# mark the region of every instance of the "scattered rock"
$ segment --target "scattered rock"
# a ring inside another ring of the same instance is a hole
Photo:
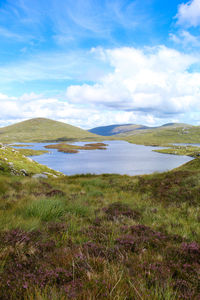
[[[10,174],[13,175],[19,175],[17,170],[13,169],[12,168]]]
[[[20,171],[24,176],[28,176],[28,174],[26,170],[25,169],[21,169]]]
[[[55,178],[59,177],[58,176],[53,174],[49,172],[44,172],[42,173],[48,176],[51,176]]]
[[[27,160],[31,162],[33,162],[33,160],[31,158],[27,157]]]
[[[1,142],[0,144],[0,148],[1,150],[5,150],[6,148]]]
[[[31,177],[34,178],[45,178],[45,179],[49,177],[45,174],[35,174]]]

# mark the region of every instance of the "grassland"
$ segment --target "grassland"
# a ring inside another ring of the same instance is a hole
[[[24,168],[31,170],[33,164],[19,153],[15,153],[9,147],[6,151],[1,148],[0,153],[0,257],[0,299],[90,299],[124,299],[148,300],[175,299],[199,299],[200,237],[200,208],[199,204],[200,180],[200,159],[195,159],[181,167],[166,173],[141,176],[100,175],[64,176],[34,179],[29,176],[15,176],[5,168],[1,169],[10,161],[14,164],[21,162]]]
[[[74,145],[70,144],[63,143],[59,143],[59,144],[46,145],[45,148],[48,149],[56,149],[60,152],[67,153],[78,153],[80,149],[81,150],[106,150],[106,147],[107,145],[103,143],[96,143],[86,144],[83,146]]]
[[[200,143],[200,126],[189,126],[187,127],[165,127],[157,129],[151,130],[138,130],[124,134],[116,135],[115,138],[118,139],[122,139],[135,144],[147,145],[160,146],[165,146],[172,143]]]
[[[182,155],[184,155],[196,158],[200,157],[200,147],[190,146],[171,146],[171,147],[164,149],[154,150],[152,151],[157,152],[165,154]]]
[[[64,123],[43,118],[36,118],[5,127],[0,128],[0,138],[1,142],[5,143],[38,142],[69,141],[86,140],[84,141],[97,140],[102,140],[103,137],[100,137],[85,130]]]

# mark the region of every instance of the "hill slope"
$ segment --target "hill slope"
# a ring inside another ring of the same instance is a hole
[[[8,143],[15,142],[42,142],[63,141],[89,140],[97,140],[99,137],[96,135],[84,130],[77,127],[60,122],[44,118],[35,118],[15,124],[1,128],[0,129],[0,142]]]
[[[180,123],[168,123],[161,126],[155,127],[149,127],[144,125],[130,124],[126,124],[112,125],[97,127],[89,130],[89,132],[100,135],[107,136],[115,135],[120,134],[125,134],[132,135],[135,131],[142,130],[153,130],[161,128],[173,128],[189,126],[191,125]]]
[[[151,145],[165,145],[171,143],[200,143],[200,126],[195,126],[184,124],[180,124],[176,125],[174,124],[172,125],[159,127],[159,128],[144,130],[140,130],[128,132],[114,136],[117,138],[123,139],[136,144]]]

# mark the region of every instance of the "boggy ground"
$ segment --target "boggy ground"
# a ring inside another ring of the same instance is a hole
[[[200,263],[200,205],[200,160],[196,159],[173,171],[160,174],[133,177],[116,175],[105,175],[95,176],[91,175],[38,179],[17,176],[1,175],[0,180],[0,299],[130,299],[182,299],[200,299],[199,271]]]
[[[80,149],[81,150],[98,150],[96,149],[102,150],[106,150],[106,147],[107,145],[103,143],[94,143],[86,144],[83,146],[74,145],[65,143],[60,143],[58,144],[46,145],[45,148],[48,149],[56,149],[59,151],[57,152],[70,153],[78,153]]]

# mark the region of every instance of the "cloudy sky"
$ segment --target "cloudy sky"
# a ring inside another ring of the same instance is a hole
[[[45,117],[66,122],[73,125],[88,129],[93,127],[118,123],[131,123],[155,126],[170,122],[185,122],[200,126],[200,0],[192,0],[188,2],[183,0],[51,0],[0,0],[0,127],[34,117]]]

